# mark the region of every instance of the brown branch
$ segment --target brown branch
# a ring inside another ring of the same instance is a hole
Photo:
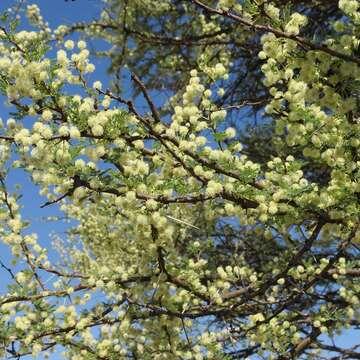
[[[317,328],[313,327],[311,333],[308,337],[305,338],[290,351],[287,355],[279,357],[279,360],[291,359],[295,359],[297,358],[320,336],[321,332],[319,328]]]
[[[45,202],[44,204],[40,205],[40,208],[44,208],[51,205],[55,204],[59,202],[68,196],[71,196],[73,194],[74,190],[75,189],[71,189],[59,197],[54,200]]]
[[[321,230],[325,223],[319,222],[313,231],[311,236],[306,240],[304,244],[301,248],[290,260],[285,268],[278,274],[270,278],[269,280],[262,284],[258,290],[252,293],[251,289],[254,290],[254,286],[250,286],[224,294],[224,300],[229,300],[238,296],[246,294],[246,299],[249,299],[249,296],[253,297],[258,296],[264,294],[269,287],[277,283],[278,280],[287,276],[289,270],[299,262],[304,254],[309,250],[310,250],[314,242],[317,238]]]
[[[254,22],[246,19],[227,11],[220,9],[216,9],[206,5],[202,2],[198,0],[191,0],[194,4],[200,7],[204,10],[209,13],[219,15],[228,18],[237,22],[249,28],[263,32],[268,32],[272,33],[276,36],[281,38],[285,38],[293,40],[302,46],[315,51],[319,51],[324,52],[330,55],[346,61],[353,62],[360,65],[360,58],[350,55],[345,54],[332,49],[325,45],[316,44],[300,36],[288,33],[274,28],[268,25],[261,25]]]
[[[16,49],[22,53],[25,53],[25,50],[20,47],[12,38],[10,34],[8,32],[5,27],[1,26],[0,25],[0,30],[2,30],[8,41],[10,43],[15,46]]]
[[[135,73],[132,73],[131,78],[139,87],[145,98],[151,110],[151,112],[154,118],[155,122],[159,123],[160,121],[161,123],[161,118],[159,113],[147,90],[145,86],[138,77],[137,77]]]
[[[360,352],[356,352],[355,350],[360,347],[357,345],[349,349],[340,348],[340,347],[333,345],[323,344],[317,340],[316,344],[318,347],[324,350],[331,352],[336,352],[342,355],[330,358],[328,359],[333,360],[352,359],[360,359]]]
[[[3,140],[9,141],[12,142],[14,141],[14,137],[7,136],[1,135],[0,134],[0,139]]]

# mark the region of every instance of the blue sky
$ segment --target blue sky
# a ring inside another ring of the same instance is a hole
[[[20,170],[14,170],[9,179],[9,184],[11,188],[17,183],[21,183],[23,196],[21,202],[24,206],[24,214],[32,223],[31,231],[38,233],[41,244],[49,248],[50,242],[49,233],[55,231],[60,232],[64,230],[64,226],[60,223],[42,222],[41,218],[47,216],[59,214],[56,206],[41,209],[40,206],[46,200],[38,194],[38,189],[31,183],[26,175]],[[43,16],[49,23],[52,28],[56,27],[61,24],[68,24],[79,21],[84,21],[93,19],[98,15],[101,4],[101,0],[80,0],[66,2],[63,0],[35,0],[28,3],[37,4],[40,8]],[[356,343],[360,335],[359,331],[346,331],[341,337],[341,343],[350,346]],[[9,7],[15,5],[15,0],[0,0],[0,14]],[[99,80],[106,84],[105,70],[106,64],[96,64],[98,67]],[[8,265],[9,259],[6,248],[0,243],[0,258],[4,263]],[[0,285],[0,291],[4,290],[9,275],[2,269],[0,269],[1,280]],[[0,116],[4,121],[9,117],[8,113],[10,109],[3,105],[3,101],[0,101]],[[50,359],[55,360],[62,358],[59,353],[51,355]],[[50,252],[50,258],[56,256]]]
[[[51,240],[49,234],[53,232],[63,232],[65,227],[61,222],[44,222],[41,218],[60,214],[56,206],[48,207],[41,209],[40,206],[47,200],[38,194],[38,188],[31,183],[27,175],[22,170],[11,170],[7,184],[12,191],[15,184],[21,184],[22,188],[21,192],[23,196],[20,202],[24,206],[23,211],[24,217],[31,221],[31,227],[28,232],[35,232],[39,235],[39,243],[49,249]],[[74,2],[66,2],[63,0],[38,0],[34,1],[28,1],[28,4],[37,4],[41,10],[42,15],[45,20],[49,22],[51,28],[55,28],[61,24],[70,24],[74,22],[90,20],[96,17],[99,12],[101,3],[97,0],[78,0]],[[7,266],[9,266],[10,257],[8,253],[8,248],[0,243],[0,260]],[[9,275],[4,269],[0,269],[0,274],[1,278],[0,285],[0,294],[4,291],[9,280]],[[4,106],[3,99],[0,99],[0,118],[6,121],[9,117],[9,112],[12,109]],[[0,0],[0,15],[5,10],[17,3],[13,0]],[[50,355],[50,360],[55,360],[62,359],[61,352],[59,351]],[[50,250],[49,255],[49,259],[56,259],[56,254]],[[101,79],[103,82],[107,82],[103,74]],[[33,356],[27,356],[26,359],[33,359]],[[40,355],[37,359],[43,359]],[[104,73],[104,70],[99,73]]]
[[[52,223],[43,222],[41,218],[59,214],[56,206],[41,209],[40,207],[47,199],[38,195],[38,188],[31,184],[28,177],[22,170],[17,169],[11,171],[6,184],[13,190],[15,184],[22,184],[22,192],[23,195],[20,203],[24,206],[23,213],[27,219],[31,220],[33,225],[30,231],[38,233],[40,239],[40,243],[44,245],[49,242],[48,234],[54,230],[61,231],[61,225],[56,225]],[[36,0],[27,3],[32,4],[37,4],[40,8],[43,16],[53,29],[62,24],[69,24],[73,22],[93,19],[99,12],[99,8],[100,2],[92,0],[78,0],[74,2],[66,2],[62,0]],[[9,117],[9,113],[12,109],[4,105],[3,99],[0,100],[0,116],[5,122]],[[0,13],[16,3],[14,0],[0,0]],[[6,249],[0,244],[0,259],[6,263],[7,258]],[[1,282],[0,289],[5,285],[5,282]],[[0,273],[6,278],[9,275]],[[100,73],[105,73],[101,70]],[[105,78],[100,80],[105,81]]]

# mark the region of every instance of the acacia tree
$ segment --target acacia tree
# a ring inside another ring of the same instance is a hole
[[[360,358],[358,347],[344,349],[333,340],[343,329],[359,327],[359,248],[359,72],[360,10],[357,0],[324,1],[198,0],[107,0],[100,17],[89,24],[79,23],[50,29],[35,4],[23,9],[32,29],[23,30],[19,18],[4,12],[0,33],[0,86],[12,113],[0,129],[1,189],[1,241],[7,246],[13,265],[1,264],[13,281],[0,298],[0,334],[2,357],[17,358],[31,354],[35,358],[60,346],[69,359],[236,359],[255,358],[278,359],[313,358]],[[54,244],[40,245],[36,234],[31,233],[17,194],[7,188],[7,177],[14,167],[23,169],[45,197],[44,210],[58,206],[68,223],[65,236],[57,236]],[[107,87],[91,79],[98,74],[92,62],[94,57],[111,59]],[[86,47],[94,38],[109,46],[107,50],[97,50],[95,41],[93,55]],[[58,261],[49,261],[48,252],[58,250]],[[243,125],[246,119],[257,119],[250,127]],[[131,85],[134,97],[123,95]],[[78,31],[85,40],[73,42]],[[131,82],[121,80],[131,73]]]

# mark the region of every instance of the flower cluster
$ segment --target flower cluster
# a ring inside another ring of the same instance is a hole
[[[162,0],[155,7],[152,0],[127,2],[125,27],[118,23],[125,13],[121,0],[104,1],[105,11],[87,27],[81,23],[50,30],[36,5],[28,5],[26,14],[33,31],[6,25],[0,34],[0,89],[12,111],[0,124],[0,238],[9,255],[11,265],[0,264],[10,275],[11,286],[0,295],[1,354],[40,356],[61,344],[64,357],[74,360],[97,358],[220,359],[247,354],[269,358],[317,356],[322,344],[312,337],[336,332],[360,320],[359,277],[360,260],[356,251],[360,240],[359,220],[360,128],[357,96],[360,71],[355,52],[359,45],[359,8],[357,0],[339,0],[339,20],[330,22],[331,31],[317,43],[302,36],[308,33],[307,16],[277,8],[276,2],[220,0],[214,8],[206,3],[181,5]],[[52,234],[53,244],[36,235],[24,209],[29,205],[21,199],[21,187],[11,187],[11,173],[24,171],[37,187],[43,210],[54,206],[62,214],[47,219],[62,222],[61,233]],[[245,126],[246,108],[253,101],[243,97],[246,72],[242,58],[234,59],[232,53],[239,49],[244,53],[258,51],[256,76],[262,95],[253,102],[266,112],[260,124],[261,136],[256,134],[256,126]],[[112,46],[100,53],[121,64],[121,72],[107,81],[98,76],[86,37],[100,38]],[[185,36],[178,21],[168,21],[167,27],[177,35],[172,37],[150,29],[163,26],[163,20],[183,13],[192,21]],[[132,75],[135,99],[127,99],[116,76],[130,69],[138,69],[141,75]],[[164,42],[185,52],[186,62],[179,56],[155,56],[155,45],[164,50]],[[160,80],[151,77],[154,70],[161,76],[165,68],[172,97],[163,103]],[[146,32],[138,27],[139,15],[144,21]],[[83,31],[84,37],[71,36],[77,30]],[[204,11],[192,13],[197,5]],[[151,68],[146,61],[153,56]]]

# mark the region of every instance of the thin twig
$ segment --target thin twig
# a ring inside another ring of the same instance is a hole
[[[353,62],[360,65],[360,58],[350,55],[345,54],[332,49],[325,45],[316,44],[300,36],[288,33],[274,28],[268,25],[261,25],[254,22],[246,19],[227,11],[220,9],[216,9],[206,5],[202,2],[198,0],[190,0],[195,4],[200,7],[207,12],[211,14],[216,14],[233,20],[243,25],[252,29],[264,32],[269,32],[274,34],[275,36],[292,40],[303,46],[315,51],[321,51],[338,58],[347,61]]]

